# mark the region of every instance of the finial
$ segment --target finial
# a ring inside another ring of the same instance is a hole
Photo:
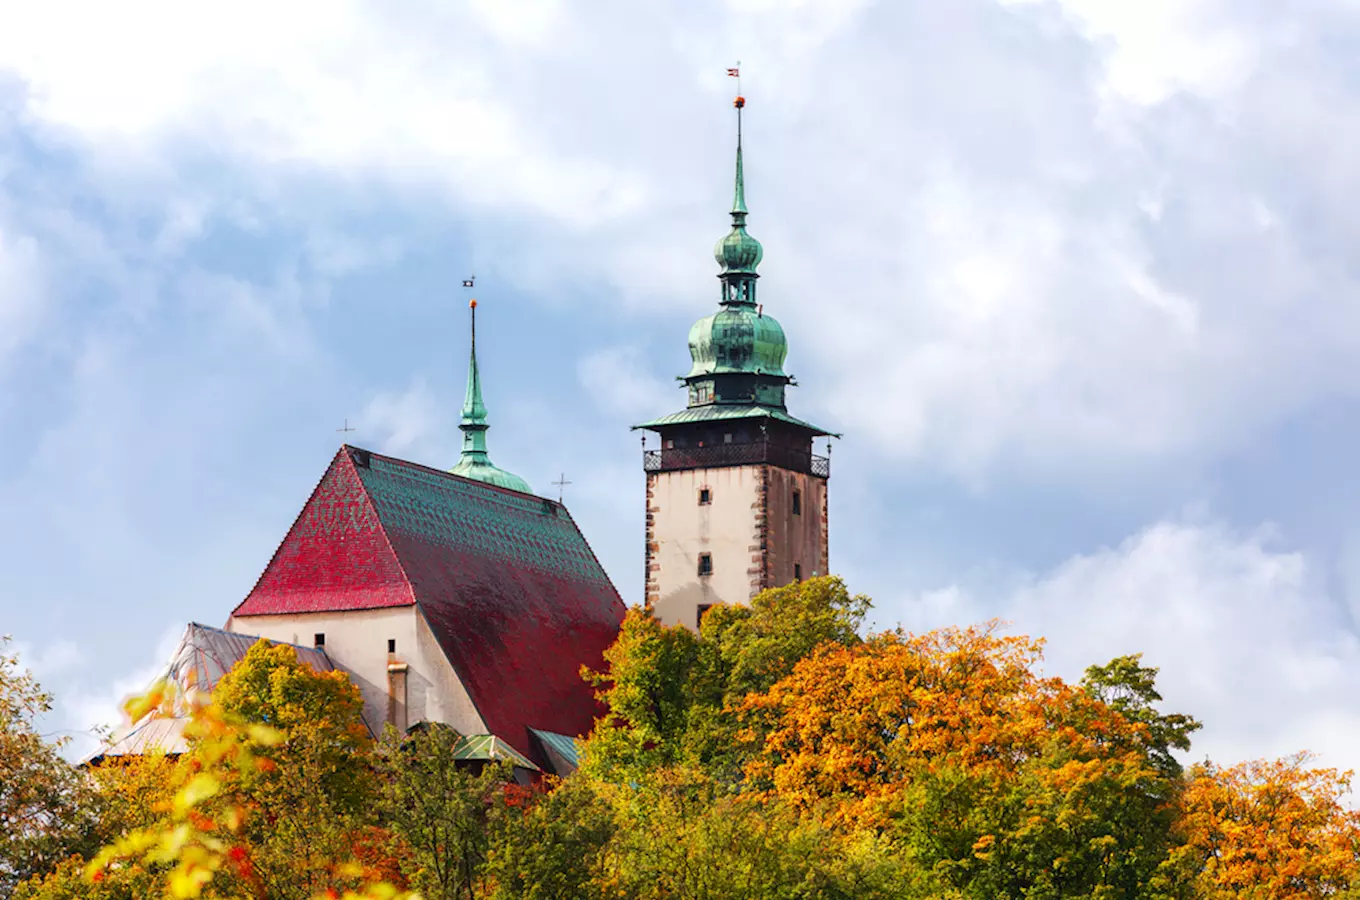
[[[727,74],[737,79],[737,95],[734,100],[734,106],[737,112],[737,138],[735,186],[733,207],[731,211],[734,217],[734,223],[741,224],[737,216],[748,212],[745,202],[744,193],[744,181],[742,157],[742,111],[745,105],[745,98],[741,95],[739,61],[737,67],[727,68]]]

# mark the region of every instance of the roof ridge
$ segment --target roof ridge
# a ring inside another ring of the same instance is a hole
[[[390,463],[416,468],[432,474],[442,476],[465,483],[488,487],[517,497],[528,497],[553,503],[558,503],[550,498],[541,496],[530,492],[523,492],[488,482],[459,475],[450,471],[436,468],[421,463],[350,445],[344,445],[350,449],[359,450]]]

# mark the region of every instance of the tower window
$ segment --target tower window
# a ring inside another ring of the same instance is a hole
[[[710,553],[700,553],[698,560],[698,576],[707,576],[711,575],[713,571],[712,559]]]
[[[387,644],[387,653],[392,654],[396,652],[396,639],[388,639]]]
[[[702,620],[705,613],[712,608],[712,604],[699,604],[697,607],[695,624],[697,628],[701,627]]]
[[[801,495],[799,491],[794,491],[792,495],[792,515],[801,515]]]
[[[325,644],[325,633],[314,633],[314,647],[319,648],[324,648]]]
[[[801,565],[795,562],[794,567],[794,577],[795,581],[800,582],[802,581],[802,574]]]
[[[724,443],[732,443],[733,439],[733,435],[730,433],[724,433]]]
[[[706,487],[700,489],[698,501],[699,505],[711,505],[711,490]]]

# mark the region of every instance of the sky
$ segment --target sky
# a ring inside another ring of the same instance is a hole
[[[1325,766],[1360,767],[1360,294],[1360,8],[1351,0],[810,0],[326,2],[0,2],[0,538],[0,624],[57,700],[44,726],[86,750],[123,695],[149,682],[188,620],[220,626],[247,592],[343,440],[438,467],[453,465],[467,362],[466,278],[475,272],[491,457],[548,496],[564,472],[566,502],[627,602],[642,599],[643,478],[636,422],[682,408],[687,326],[716,307],[712,243],[727,231],[735,131],[727,66],[742,66],[749,231],[764,243],[761,298],[789,335],[790,412],[837,431],[831,482],[831,568],[875,601],[874,626],[919,629],[1003,619],[1011,631],[1047,638],[1046,671],[1068,677],[1127,652],[1160,669],[1165,706],[1205,722],[1188,758],[1227,762],[1312,749]]]

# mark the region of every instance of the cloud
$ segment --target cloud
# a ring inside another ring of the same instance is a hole
[[[682,403],[684,398],[676,389],[668,387],[651,373],[641,348],[636,346],[618,346],[600,349],[580,359],[577,366],[577,379],[584,393],[602,411],[640,421]]]
[[[1314,404],[1360,391],[1351,360],[1360,348],[1360,312],[1340,300],[1360,288],[1350,257],[1360,222],[1348,204],[1356,177],[1342,148],[1359,135],[1360,91],[1343,79],[1338,6],[1320,1],[1304,16],[1272,5],[1158,1],[1135,12],[1097,0],[968,0],[953,4],[714,3],[638,12],[611,5],[582,12],[546,0],[415,9],[399,15],[365,2],[189,8],[142,0],[109,13],[81,8],[87,39],[69,35],[70,3],[30,4],[0,39],[0,65],[23,79],[31,120],[116,170],[181,169],[208,150],[248,173],[239,185],[263,198],[305,175],[352,187],[372,180],[401,197],[414,193],[480,221],[476,253],[549,302],[563,287],[603,286],[631,311],[705,310],[706,246],[721,233],[731,126],[716,99],[730,89],[724,54],[742,55],[749,86],[748,170],[753,230],[766,243],[766,311],[786,320],[809,414],[875,444],[881,453],[974,479],[1003,464],[1066,472],[1210,457]],[[339,235],[317,253],[342,269],[355,244]],[[714,16],[734,35],[713,43]]]
[[[1360,717],[1352,700],[1360,691],[1360,641],[1344,603],[1329,594],[1325,568],[1301,551],[1284,549],[1271,527],[1244,533],[1214,521],[1175,520],[1155,523],[1117,545],[1077,556],[1043,575],[1019,577],[1007,588],[962,583],[918,595],[904,606],[909,627],[923,628],[1000,616],[1013,631],[1046,638],[1046,668],[1066,678],[1079,678],[1085,667],[1129,653],[1142,653],[1145,664],[1160,668],[1159,687],[1168,710],[1191,713],[1205,722],[1190,756],[1227,762],[1310,749],[1320,752],[1324,764],[1360,769]]]
[[[423,378],[418,378],[401,392],[378,392],[369,399],[355,423],[356,441],[385,453],[410,459],[438,459],[447,455],[438,451],[452,445],[449,438],[451,424],[444,404],[440,403]]]
[[[0,219],[0,362],[29,338],[35,329],[43,307],[44,277],[40,251],[33,237],[11,233]]]

